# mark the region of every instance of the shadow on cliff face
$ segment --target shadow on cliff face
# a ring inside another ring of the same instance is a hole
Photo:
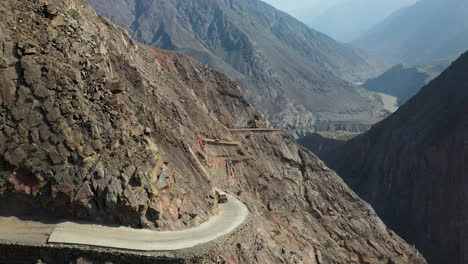
[[[87,215],[73,214],[72,209],[73,207],[76,213],[87,209],[85,208],[77,208],[77,205],[73,205],[69,202],[70,198],[65,194],[61,193],[52,200],[45,191],[39,195],[35,196],[30,195],[23,192],[17,192],[13,193],[4,193],[0,194],[0,199],[2,202],[0,205],[0,217],[15,217],[21,220],[31,221],[35,221],[46,224],[56,224],[67,221],[70,221],[82,223],[92,223],[115,227],[122,226],[117,220],[111,217],[107,217],[100,215]],[[128,217],[132,216],[129,212]]]
[[[345,144],[347,140],[334,139],[325,137],[317,133],[310,133],[305,136],[296,140],[299,144],[310,150],[318,156],[321,157],[324,153],[328,153],[332,151]]]
[[[53,208],[53,210],[46,211],[41,205],[40,197],[35,197],[28,195],[24,193],[16,192],[18,193],[4,193],[0,195],[0,200],[4,201],[0,205],[0,216],[5,217],[16,217],[22,220],[32,220],[47,224],[55,224],[67,220],[71,220],[70,217],[66,217],[69,209],[65,209],[65,204],[60,207],[55,206],[49,208]],[[58,199],[55,203],[60,203]]]

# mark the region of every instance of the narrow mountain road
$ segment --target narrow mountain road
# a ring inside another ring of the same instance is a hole
[[[48,224],[36,221],[21,220],[15,217],[0,217],[0,244],[10,244],[33,245],[42,245],[46,244],[49,237],[55,228],[55,224]]]
[[[282,129],[266,128],[239,128],[235,129],[227,129],[231,132],[233,133],[254,132],[260,132],[258,133],[265,132],[279,132],[283,131]]]
[[[241,202],[228,194],[228,202],[219,205],[220,209],[218,215],[213,216],[207,221],[195,228],[178,231],[157,231],[137,229],[122,227],[114,227],[92,224],[87,224],[72,222],[66,222],[55,225],[47,225],[36,222],[28,221],[22,221],[12,217],[6,218],[0,218],[0,241],[5,242],[13,242],[17,241],[32,244],[36,242],[42,244],[46,240],[50,244],[56,243],[60,244],[83,245],[139,251],[171,251],[189,248],[211,242],[233,231],[240,226],[247,219],[248,213],[247,207]],[[50,234],[49,239],[45,238]]]
[[[228,196],[228,202],[219,205],[220,209],[219,214],[212,217],[198,227],[179,231],[166,231],[162,232],[121,227],[108,227],[100,225],[80,224],[70,222],[66,222],[58,225],[52,233],[48,241],[50,243],[89,245],[112,248],[145,251],[168,251],[189,248],[216,240],[216,239],[233,231],[244,222],[248,215],[248,210],[244,204],[232,196]]]

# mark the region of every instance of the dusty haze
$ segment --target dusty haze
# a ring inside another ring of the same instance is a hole
[[[264,0],[264,1],[285,12],[289,13],[308,25],[334,38],[339,41],[346,42],[352,41],[368,31],[373,26],[380,22],[386,17],[403,7],[413,4],[418,0],[293,0],[289,1],[279,0]]]

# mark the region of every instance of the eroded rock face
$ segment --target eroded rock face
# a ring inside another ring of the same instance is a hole
[[[100,18],[81,0],[0,1],[0,31],[0,51],[3,55],[1,67],[0,146],[0,208],[2,213],[86,219],[154,229],[173,230],[197,226],[217,211],[217,203],[212,192],[215,186],[239,197],[251,210],[251,220],[222,244],[217,244],[186,262],[205,263],[366,263],[426,263],[420,255],[385,226],[371,209],[315,156],[296,145],[293,139],[280,132],[238,132],[228,129],[252,126],[268,128],[269,124],[263,116],[246,102],[239,87],[224,76],[178,53],[154,49],[134,42],[125,31]],[[218,142],[237,142],[225,145]]]
[[[109,27],[97,19],[85,23],[85,16],[93,13],[88,9],[85,14],[77,10],[82,7],[71,1],[62,3],[42,1],[31,4],[27,1],[2,3],[2,11],[13,10],[22,21],[2,20],[2,29],[13,29],[3,32],[0,44],[4,63],[1,69],[1,137],[2,195],[4,212],[33,213],[43,212],[51,215],[93,219],[120,223],[137,227],[144,226],[159,227],[158,223],[165,229],[185,228],[188,221],[184,222],[170,210],[178,212],[180,206],[171,201],[180,200],[189,204],[202,198],[210,191],[207,179],[196,181],[192,187],[200,192],[191,191],[182,195],[179,190],[190,178],[197,177],[197,173],[188,168],[171,163],[171,158],[163,153],[173,148],[183,152],[179,135],[167,136],[164,131],[181,127],[171,119],[178,107],[159,87],[164,84],[175,88],[178,84],[166,80],[160,65],[152,53],[160,52],[137,46],[120,28]],[[206,219],[211,212],[211,205],[198,203],[192,205],[200,209],[189,217]],[[222,78],[197,65],[198,70],[207,73],[202,77],[214,80]],[[177,71],[177,60],[182,57],[173,53],[172,67]],[[164,198],[170,202],[165,208],[157,201]],[[135,55],[139,49],[144,50],[145,57]],[[51,10],[62,10],[55,16],[50,16]],[[154,211],[158,212],[157,217],[145,217]],[[165,108],[166,113],[156,111],[158,107]],[[27,203],[20,204],[16,202],[19,198]],[[234,84],[228,83],[232,89],[238,89]],[[147,80],[144,74],[153,76]],[[164,180],[164,189],[159,185]],[[194,63],[186,59],[183,63]]]
[[[431,263],[467,263],[468,259],[467,245],[468,241],[467,203],[468,177],[467,173],[468,113],[468,54],[464,54],[436,79],[431,82],[390,117],[377,125],[366,134],[359,136],[321,156],[331,167],[336,169],[355,190],[374,206],[379,214],[390,227],[421,250]]]

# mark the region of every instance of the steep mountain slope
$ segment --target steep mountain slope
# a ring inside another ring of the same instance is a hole
[[[400,10],[372,29],[361,38],[353,43],[372,53],[370,54],[383,57],[391,62],[413,64],[423,63],[441,59],[454,59],[467,49],[468,43],[468,3],[463,0],[422,0],[411,6]]]
[[[468,223],[467,195],[468,185],[468,103],[468,53],[465,53],[443,73],[425,87],[390,117],[374,126],[370,131],[321,156],[333,168],[366,200],[373,204],[380,216],[398,233],[419,248],[431,263],[467,263]]]
[[[381,22],[388,16],[399,9],[410,4],[414,4],[417,0],[401,0],[397,1],[379,0],[348,0],[337,4],[328,9],[320,15],[304,22],[314,28],[340,41],[346,42],[350,42],[356,39],[368,31],[372,27]]]
[[[198,1],[168,0],[88,0],[99,12],[130,31],[135,38],[143,43],[161,48],[180,51],[189,55],[236,80],[247,93],[248,99],[266,113],[274,125],[288,129],[299,134],[324,127],[321,121],[334,124],[349,123],[349,129],[361,129],[363,124],[365,128],[382,118],[382,106],[380,101],[363,89],[356,88],[347,81],[361,82],[374,75],[377,70],[362,53],[347,46],[340,44],[328,37],[311,29],[288,15],[279,11],[260,1],[202,0]]]
[[[244,98],[239,87],[224,76],[179,53],[155,49],[134,42],[124,30],[95,15],[94,11],[81,0],[7,0],[0,2],[0,187],[0,210],[2,214],[44,216],[55,219],[62,217],[165,230],[172,230],[195,226],[217,213],[217,202],[212,197],[214,187],[220,188],[242,200],[250,210],[250,222],[223,242],[206,251],[200,250],[187,263],[378,263],[426,263],[420,255],[385,226],[369,205],[364,202],[315,156],[296,145],[290,137],[275,131],[239,131],[227,129],[251,125],[268,128],[268,123]],[[71,259],[89,251],[68,250],[57,255]],[[122,252],[111,258],[121,260],[114,263],[125,263]],[[14,247],[24,256],[31,248]],[[113,254],[110,249],[97,257]]]
[[[412,66],[405,66],[401,64],[395,66],[385,72],[381,75],[365,82],[362,86],[368,90],[371,91],[388,94],[397,97],[399,105],[403,104],[413,96],[417,94],[421,88],[425,86],[430,81],[439,75],[444,70],[448,67],[449,63],[442,62],[432,63],[432,64]]]

